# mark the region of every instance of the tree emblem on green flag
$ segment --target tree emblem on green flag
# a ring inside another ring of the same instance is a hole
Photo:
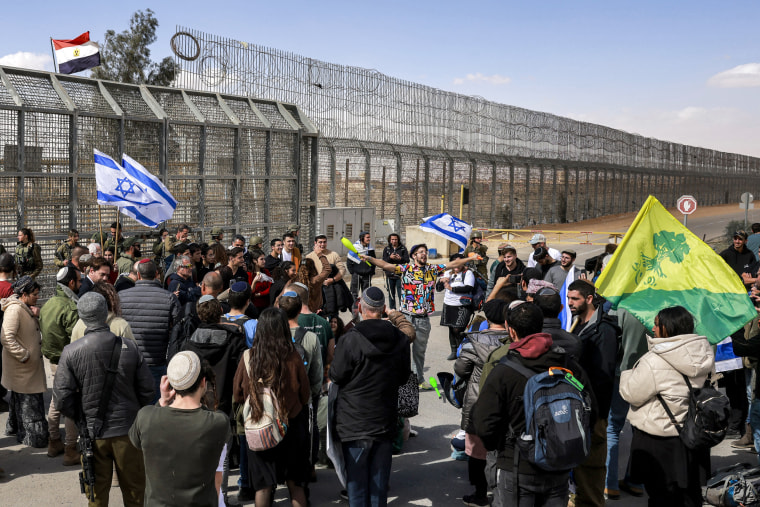
[[[662,263],[667,260],[674,264],[679,264],[689,252],[690,248],[683,233],[675,233],[671,231],[661,231],[653,235],[653,244],[657,252],[653,257],[649,257],[645,253],[641,252],[639,261],[635,262],[632,267],[636,273],[635,281],[637,285],[643,280],[645,284],[651,287],[655,287],[661,278],[668,278],[662,269]]]

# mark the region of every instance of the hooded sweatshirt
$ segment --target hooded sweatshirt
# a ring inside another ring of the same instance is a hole
[[[701,387],[714,365],[714,356],[711,346],[705,337],[694,334],[685,334],[672,337],[660,338],[647,337],[650,350],[634,365],[633,369],[621,372],[620,383],[620,394],[631,406],[627,417],[631,425],[651,435],[666,437],[678,436],[678,432],[656,396],[659,392],[680,425],[687,416],[689,391],[683,376],[688,377],[693,387]]]
[[[336,402],[336,430],[341,440],[345,442],[363,439],[390,440],[396,433],[398,398],[398,388],[407,381],[410,374],[410,350],[408,337],[388,321],[377,319],[362,320],[342,337],[335,350],[335,356],[330,369],[330,377],[340,388]]]

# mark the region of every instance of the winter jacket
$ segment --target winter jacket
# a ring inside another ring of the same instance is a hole
[[[351,310],[353,303],[353,297],[345,282],[341,279],[330,285],[322,285],[323,303],[322,308],[324,315],[332,316],[337,315],[342,311]],[[332,270],[330,276],[332,278],[337,275],[339,268],[332,266]]]
[[[133,268],[136,261],[135,257],[125,252],[123,252],[116,261],[116,268],[119,273],[125,274],[130,272]]]
[[[168,290],[173,293],[179,290],[179,294],[178,298],[181,305],[188,303],[195,303],[201,296],[201,289],[193,282],[192,278],[186,279],[176,273],[170,275],[168,282]]]
[[[32,313],[31,309],[19,299],[15,294],[0,301],[0,306],[4,313],[0,337],[2,344],[2,378],[0,382],[6,389],[17,393],[30,394],[44,393],[47,389],[46,380],[41,349],[41,336],[38,320]]]
[[[554,345],[561,347],[571,356],[577,360],[581,357],[582,346],[579,338],[571,333],[564,330],[561,325],[561,321],[557,318],[544,318],[542,332],[550,334]]]
[[[573,333],[580,338],[582,346],[579,362],[589,376],[599,407],[599,412],[604,419],[609,412],[616,375],[616,365],[618,354],[619,342],[618,337],[622,334],[617,322],[617,317],[606,315],[599,306],[586,324],[574,322]]]
[[[232,407],[232,388],[234,375],[243,352],[246,350],[246,341],[239,325],[231,324],[211,324],[201,323],[181,349],[195,352],[200,358],[208,361],[215,373],[216,400],[218,404],[217,410],[230,416]]]
[[[56,282],[55,296],[50,299],[42,306],[39,316],[39,324],[42,334],[42,354],[49,359],[52,364],[57,364],[63,348],[70,342],[72,330],[78,319],[77,305],[78,296],[68,287]]]
[[[276,268],[282,263],[282,260],[278,257],[273,256],[270,252],[270,254],[266,256],[265,263],[265,268],[273,273]]]
[[[503,340],[508,340],[510,333],[506,330],[489,330],[481,332],[475,332],[466,334],[457,359],[454,365],[454,371],[459,381],[468,382],[462,405],[461,429],[470,433],[474,433],[470,420],[470,414],[472,407],[477,399],[480,391],[479,383],[483,367],[492,351],[502,346]]]
[[[527,378],[515,370],[503,364],[497,364],[487,378],[470,415],[475,432],[481,439],[486,449],[498,451],[496,466],[510,472],[514,470],[515,443],[513,438],[509,438],[511,428],[517,436],[527,430],[523,402],[523,396]],[[545,333],[537,333],[510,344],[509,356],[537,374],[547,371],[550,366],[559,366],[568,368],[583,385],[589,386],[588,378],[581,366],[561,349],[551,345],[551,337]],[[521,474],[542,475],[568,472],[548,472],[532,465],[526,459],[521,459],[518,466]],[[593,427],[597,413],[595,400],[591,389],[591,422]]]
[[[154,383],[152,375],[135,342],[123,338],[117,376],[116,376],[100,434],[96,434],[94,429],[101,397],[116,337],[104,325],[87,328],[85,336],[64,348],[54,381],[53,400],[57,409],[64,415],[79,422],[81,408],[83,410],[91,437],[103,439],[127,435],[132,424],[140,408],[152,402],[154,398]]]
[[[123,318],[129,323],[138,346],[148,366],[161,366],[166,364],[166,353],[171,330],[173,326],[179,319],[181,307],[177,298],[169,291],[162,289],[158,280],[138,280],[134,288],[124,290],[119,293]]]
[[[760,384],[757,380],[760,373],[760,343],[760,323],[758,318],[754,318],[744,326],[744,334],[735,333],[732,337],[732,347],[735,355],[744,357],[750,359],[750,365],[754,367],[755,376],[754,381],[753,391],[755,399],[760,398],[758,391],[760,388]],[[747,360],[745,360],[745,365],[747,365]]]
[[[621,372],[620,383],[620,393],[623,399],[630,403],[630,409],[627,417],[632,426],[653,436],[667,437],[678,436],[678,432],[656,395],[660,394],[679,423],[683,422],[687,415],[689,390],[682,375],[687,375],[693,387],[701,387],[714,366],[714,356],[711,346],[705,337],[694,334],[686,334],[665,338],[647,337],[649,345],[649,352],[642,356],[632,369]]]
[[[336,430],[343,443],[362,439],[391,440],[397,431],[398,388],[407,381],[410,374],[410,349],[408,337],[387,320],[369,319],[357,323],[353,329],[342,336],[336,348],[329,376],[340,388],[336,402]]]
[[[332,268],[324,255],[318,257],[322,264],[317,264],[318,274],[310,279],[308,285],[309,289],[308,306],[310,310],[314,313],[318,312],[322,308],[323,300],[322,288],[325,280],[329,278],[332,271]]]
[[[385,262],[396,265],[409,263],[409,254],[407,249],[404,245],[400,244],[395,248],[389,245],[385,247],[382,253],[382,258]],[[385,271],[385,276],[389,279],[395,280],[400,278],[397,274]],[[395,253],[401,256],[401,260],[391,259],[390,256]]]

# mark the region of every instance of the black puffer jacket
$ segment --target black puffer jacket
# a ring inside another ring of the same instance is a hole
[[[601,418],[606,419],[610,408],[616,375],[616,364],[622,331],[618,324],[617,317],[604,313],[600,305],[594,313],[588,323],[576,325],[572,332],[581,340],[581,355],[577,359],[588,375],[597,401]]]
[[[124,290],[119,293],[123,318],[129,322],[135,339],[146,362],[150,366],[160,366],[166,364],[166,353],[171,330],[173,326],[179,319],[181,307],[176,297],[170,292],[162,288],[158,281],[138,280],[134,288]]]
[[[361,439],[381,439],[390,440],[396,433],[398,398],[398,388],[407,381],[410,374],[410,345],[408,337],[387,320],[369,319],[358,323],[340,339],[330,370],[330,377],[340,388],[336,404],[336,430],[342,441],[346,442]]]
[[[132,424],[140,408],[152,402],[154,398],[154,381],[149,369],[135,343],[128,339],[123,339],[117,374],[100,435],[95,435],[93,428],[97,415],[106,375],[106,368],[110,363],[115,337],[105,324],[101,327],[87,328],[84,337],[64,347],[54,381],[53,400],[57,409],[67,417],[79,422],[81,406],[83,407],[91,437],[103,439],[127,435]]]
[[[217,410],[221,411],[229,416],[232,408],[232,390],[233,380],[238,364],[243,353],[246,349],[246,342],[240,326],[236,324],[211,324],[201,323],[189,340],[184,344],[183,349],[195,352],[200,358],[208,361],[215,373],[216,400],[218,404]]]
[[[460,354],[454,365],[454,371],[457,377],[467,382],[467,386],[462,405],[462,415],[460,427],[469,433],[475,433],[470,421],[470,412],[479,394],[479,383],[483,367],[491,352],[509,341],[509,332],[505,330],[488,330],[481,332],[468,333],[463,343]]]

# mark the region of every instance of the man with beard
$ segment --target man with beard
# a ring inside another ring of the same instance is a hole
[[[581,268],[575,267],[573,264],[576,258],[576,251],[568,249],[562,251],[558,264],[554,264],[546,273],[544,280],[549,282],[560,290],[565,282],[568,275],[572,272],[573,276],[569,283],[581,278],[585,278],[585,271]]]
[[[141,247],[140,240],[135,237],[125,239],[122,245],[123,250],[116,262],[116,266],[119,273],[129,273],[137,260],[141,257]]]
[[[556,259],[551,255],[545,247],[540,247],[535,249],[532,257],[536,263],[536,268],[540,268],[542,275],[542,280],[546,276],[550,269],[556,266],[560,266]]]
[[[618,337],[622,334],[616,318],[608,315],[604,312],[601,304],[596,305],[595,285],[586,280],[577,280],[569,285],[567,291],[567,302],[574,318],[570,331],[581,340],[581,355],[578,361],[587,374],[599,408],[599,416],[592,430],[590,450],[588,457],[582,464],[575,468],[573,473],[576,483],[576,506],[605,506],[604,491],[606,474],[607,432],[607,418],[610,408],[614,383],[618,348]]]

